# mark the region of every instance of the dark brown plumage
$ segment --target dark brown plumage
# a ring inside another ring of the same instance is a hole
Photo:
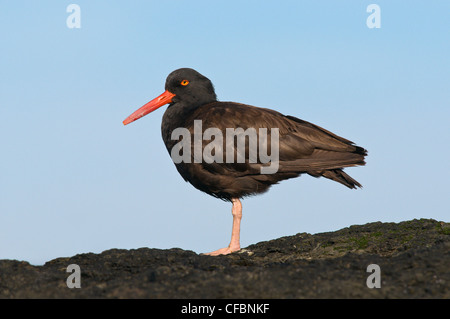
[[[365,164],[364,158],[367,154],[366,150],[345,139],[318,126],[292,116],[286,116],[273,110],[231,102],[218,102],[211,81],[193,69],[184,68],[171,72],[166,81],[166,92],[131,115],[124,123],[126,124],[152,111],[163,104],[170,103],[163,117],[161,129],[163,139],[169,153],[178,141],[172,139],[172,132],[177,128],[187,128],[193,137],[195,120],[202,120],[202,132],[209,128],[218,128],[225,134],[226,128],[254,128],[258,134],[260,128],[268,128],[268,149],[271,149],[270,129],[279,128],[279,164],[277,172],[273,174],[261,174],[260,169],[265,165],[259,160],[255,163],[249,162],[248,139],[246,143],[245,163],[225,163],[225,151],[222,162],[205,163],[194,163],[194,149],[192,144],[190,164],[183,162],[175,164],[178,171],[184,179],[200,190],[215,197],[233,202],[233,210],[235,206],[235,200],[267,191],[273,185],[283,180],[306,174],[315,177],[324,177],[340,183],[350,188],[362,187],[359,183],[343,171],[344,168]],[[203,149],[212,140],[202,140]],[[223,148],[226,149],[224,137]]]
[[[198,96],[187,103],[182,94],[178,101],[174,98],[173,102],[165,112],[162,123],[162,137],[170,154],[172,147],[178,142],[171,139],[172,130],[179,127],[185,127],[193,134],[194,120],[202,120],[203,131],[211,127],[220,128],[224,133],[226,128],[255,128],[258,133],[258,128],[279,128],[279,154],[280,158],[279,169],[276,174],[260,175],[261,163],[253,164],[248,163],[248,152],[245,164],[205,163],[185,163],[176,164],[177,169],[184,179],[200,190],[219,198],[227,200],[234,198],[239,198],[267,191],[270,186],[282,180],[298,176],[303,173],[316,177],[322,176],[338,182],[350,188],[362,187],[359,183],[344,172],[341,168],[365,164],[364,157],[367,153],[363,148],[356,146],[350,141],[334,134],[318,126],[291,116],[285,116],[273,110],[230,102],[217,102],[211,82],[192,69],[180,69],[172,73],[168,78],[165,89],[176,94],[180,90],[187,95],[193,92],[183,92],[184,88],[176,85],[186,77],[192,84],[198,79],[205,89]],[[206,140],[203,146],[211,142]],[[192,158],[194,153],[192,149]]]
[[[322,176],[341,183],[349,188],[362,187],[359,183],[344,172],[341,168],[365,164],[364,159],[366,152],[363,148],[356,146],[351,142],[315,125],[291,116],[285,116],[275,111],[231,102],[212,102],[198,107],[184,117],[180,122],[171,120],[173,111],[178,111],[170,106],[164,115],[162,127],[162,133],[163,139],[169,152],[178,141],[171,140],[171,132],[178,127],[187,127],[193,136],[194,126],[194,120],[202,120],[204,130],[213,126],[222,129],[240,127],[244,129],[251,128],[279,128],[279,168],[277,173],[264,175],[260,174],[261,163],[252,164],[248,162],[248,152],[245,164],[231,163],[193,163],[194,150],[191,151],[192,163],[182,163],[176,164],[177,169],[184,179],[200,190],[219,198],[227,200],[234,198],[239,198],[267,191],[271,185],[275,184],[282,180],[295,177],[303,173],[316,177]],[[209,143],[209,140],[203,140],[203,146]]]

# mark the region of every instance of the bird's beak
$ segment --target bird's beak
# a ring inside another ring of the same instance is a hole
[[[128,117],[123,121],[123,124],[126,125],[152,112],[164,105],[172,102],[172,98],[176,95],[167,90],[166,91],[156,98],[152,100],[137,110]]]

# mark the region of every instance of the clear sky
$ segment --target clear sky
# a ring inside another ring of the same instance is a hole
[[[302,232],[317,233],[375,221],[396,222],[418,218],[450,221],[450,1],[442,1],[195,1],[10,1],[0,0],[0,7],[0,168],[0,259],[17,259],[39,264],[54,258],[89,252],[99,253],[110,248],[181,248],[198,252],[208,252],[228,245],[231,233],[231,205],[201,193],[179,176],[161,139],[160,124],[165,107],[125,127],[121,122],[132,112],[164,91],[165,77],[180,66],[193,68],[213,80],[219,100],[239,102],[273,109],[315,123],[368,149],[367,166],[345,170],[365,187],[361,190],[351,190],[333,181],[304,176],[275,185],[268,193],[243,200],[241,246]],[[73,2],[81,8],[81,28],[68,29],[66,8]],[[381,8],[381,28],[368,29],[366,8],[373,2]]]

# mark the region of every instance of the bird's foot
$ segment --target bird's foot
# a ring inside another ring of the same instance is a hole
[[[226,255],[240,250],[240,247],[233,247],[227,246],[229,247],[222,248],[212,252],[207,253],[203,253],[202,255],[215,256],[222,255]]]

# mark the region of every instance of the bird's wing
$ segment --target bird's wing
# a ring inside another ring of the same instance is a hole
[[[258,156],[256,163],[249,162],[249,141],[246,141],[245,163],[236,163],[238,149],[234,147],[235,157],[233,163],[226,163],[226,129],[242,128],[244,131],[250,128],[254,128],[259,141],[265,128],[267,133],[267,155],[272,149],[272,136],[276,128],[278,132],[279,168],[281,172],[304,172],[350,166],[354,166],[356,162],[361,162],[365,154],[365,150],[355,145],[350,141],[309,122],[290,116],[286,116],[273,110],[230,102],[215,102],[198,108],[192,115],[192,120],[202,120],[202,127],[203,131],[209,128],[219,128],[223,133],[223,163],[214,162],[209,164],[203,163],[206,170],[220,174],[229,174],[237,176],[260,174],[261,167],[265,165]],[[203,140],[204,149],[212,140]],[[261,151],[258,144],[258,151]]]

